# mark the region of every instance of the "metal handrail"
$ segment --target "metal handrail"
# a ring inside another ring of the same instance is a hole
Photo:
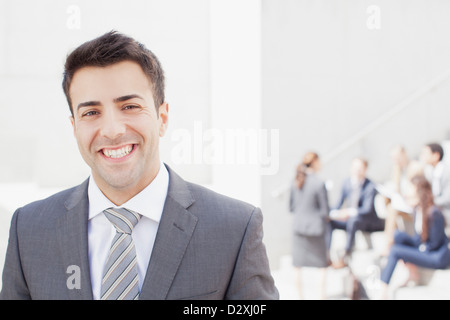
[[[356,144],[372,132],[385,123],[410,106],[416,101],[445,81],[450,77],[450,68],[438,76],[433,79],[397,104],[379,117],[374,120],[368,125],[332,150],[324,155],[321,159],[323,164],[327,164],[351,147]],[[279,197],[289,189],[290,185],[288,184],[284,184],[270,192],[273,197]]]
[[[450,77],[450,69],[435,78],[406,98],[401,101],[396,105],[383,114],[350,138],[322,157],[322,161],[324,164],[328,163],[349,148],[357,143],[380,126],[388,121],[408,107],[414,102],[432,90]]]

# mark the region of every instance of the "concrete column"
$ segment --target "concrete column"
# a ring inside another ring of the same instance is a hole
[[[212,188],[231,196],[247,201],[255,205],[260,206],[261,181],[259,151],[258,146],[261,140],[261,0],[212,0],[210,4],[210,33],[211,123],[210,138],[216,149],[213,153],[212,170]]]

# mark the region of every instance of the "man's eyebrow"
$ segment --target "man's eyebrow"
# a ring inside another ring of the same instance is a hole
[[[113,103],[122,102],[136,98],[143,100],[143,99],[140,95],[136,94],[129,94],[131,95],[127,95],[116,98],[113,101],[115,102]]]
[[[121,102],[122,102],[136,98],[143,100],[143,99],[140,95],[136,94],[131,94],[123,96],[114,99],[113,101],[114,103]],[[78,103],[77,110],[78,110],[83,107],[96,106],[102,105],[100,101],[87,101],[79,104]]]
[[[77,110],[78,110],[83,107],[96,106],[102,105],[100,101],[85,101],[87,102],[83,102],[79,104],[78,103]]]

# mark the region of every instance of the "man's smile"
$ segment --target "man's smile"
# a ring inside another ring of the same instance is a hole
[[[136,149],[137,145],[135,144],[128,144],[123,146],[113,147],[103,148],[98,152],[106,158],[111,159],[119,160],[123,160],[132,153]]]

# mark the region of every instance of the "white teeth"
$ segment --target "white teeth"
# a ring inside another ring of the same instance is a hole
[[[103,154],[107,157],[112,158],[121,158],[127,155],[131,152],[133,148],[132,145],[128,145],[124,147],[123,148],[111,150],[109,149],[102,149]]]

